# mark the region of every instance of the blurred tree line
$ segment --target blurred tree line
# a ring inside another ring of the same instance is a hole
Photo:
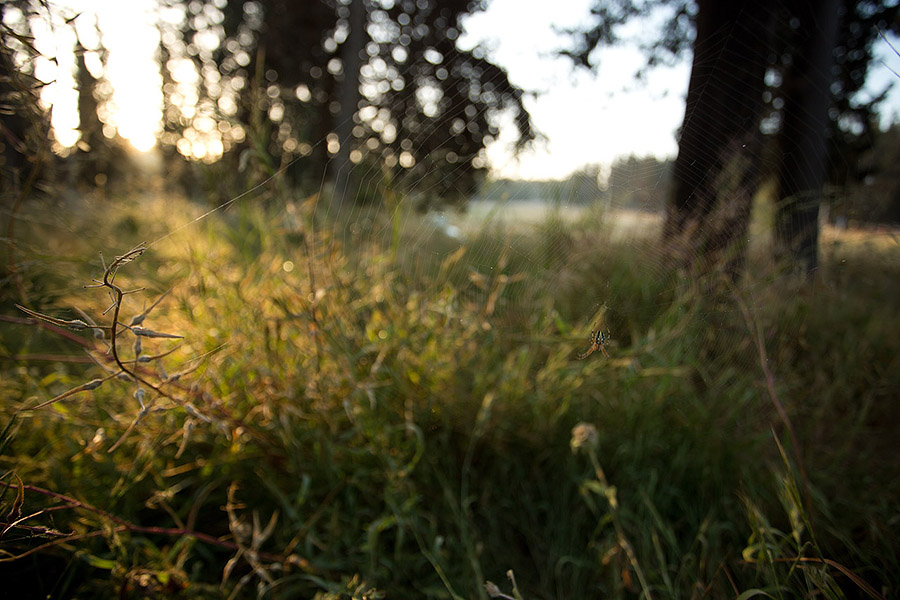
[[[577,205],[586,206],[597,204],[617,209],[626,209],[647,212],[661,212],[665,210],[667,194],[670,190],[673,165],[673,161],[652,156],[640,157],[631,155],[615,159],[605,177],[599,165],[590,165],[579,170],[562,180],[535,180],[489,179],[484,182],[476,196],[479,200],[502,201],[540,201],[563,205]]]
[[[650,212],[661,212],[665,210],[667,197],[671,189],[673,166],[672,160],[661,160],[653,156],[645,157],[628,156],[617,159],[612,165],[607,180],[605,198],[613,207]]]
[[[486,179],[475,196],[480,200],[499,201],[539,201],[563,205],[588,205],[598,202],[604,194],[599,185],[600,166],[586,166],[562,180],[528,180],[506,179]]]

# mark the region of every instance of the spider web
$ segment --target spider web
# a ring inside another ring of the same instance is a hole
[[[502,319],[488,319],[505,336],[538,344],[578,342],[573,358],[588,345],[588,337],[596,328],[610,329],[614,345],[634,344],[684,286],[657,249],[664,220],[663,208],[670,189],[677,131],[682,121],[689,63],[652,69],[641,82],[630,79],[643,58],[616,48],[599,53],[600,70],[593,76],[566,68],[554,54],[563,39],[553,32],[572,24],[565,22],[524,25],[518,40],[464,36],[461,45],[484,45],[500,65],[530,45],[533,55],[520,63],[529,67],[509,68],[513,84],[550,95],[555,88],[572,83],[597,91],[588,102],[570,97],[563,106],[570,110],[569,138],[539,141],[523,156],[511,155],[510,114],[490,114],[489,118],[501,123],[501,134],[478,159],[491,168],[488,180],[461,211],[441,207],[423,215],[414,210],[417,197],[427,196],[436,186],[430,175],[411,169],[389,182],[378,165],[353,168],[353,188],[339,193],[324,184],[314,194],[326,215],[336,203],[345,209],[329,215],[335,228],[322,238],[340,239],[347,248],[371,245],[386,250],[401,244],[400,258],[408,280],[462,286],[471,307],[493,303],[490,313],[501,312],[490,297],[502,276]],[[572,141],[571,130],[604,149],[569,165],[570,169],[587,168],[588,177],[595,177],[599,187],[593,197],[574,190],[571,180],[544,178],[535,183],[529,175],[542,172],[541,161],[554,161],[554,154],[566,154],[565,140]],[[300,156],[267,180],[152,241],[151,246],[191,235],[194,225],[209,218],[224,218],[235,205],[252,204],[262,191],[272,187],[282,172],[304,158]],[[614,263],[626,255],[633,278],[657,283],[638,304],[633,295],[616,288]],[[758,206],[751,232],[751,259],[760,257],[771,242],[769,215]],[[558,339],[547,338],[545,323],[534,322],[535,298],[547,299],[551,314],[561,311],[569,325],[556,328]],[[648,133],[662,130],[670,139],[667,154],[644,160],[651,152]],[[440,183],[444,189],[461,190],[465,165],[461,164],[442,173]],[[351,199],[402,188],[389,205],[354,204]],[[504,186],[505,176],[531,178],[532,185]],[[727,115],[690,113],[687,118],[712,122]],[[433,133],[426,128],[408,137],[413,147]],[[542,105],[534,99],[525,105],[535,110],[537,128],[540,132]],[[605,68],[625,62],[625,81]],[[347,269],[361,276],[367,264],[356,259]],[[476,19],[492,20],[489,13],[469,19],[475,29],[485,31]],[[282,217],[286,223],[293,220],[296,206],[287,206]],[[534,42],[537,29],[545,28],[544,44]],[[735,96],[733,107],[750,100]],[[624,153],[639,155],[628,163]],[[319,139],[314,144],[328,145],[328,139]],[[761,311],[750,298],[750,309]],[[715,327],[715,315],[710,315],[710,326]],[[596,279],[584,275],[596,270]],[[295,258],[285,255],[285,265]],[[609,142],[626,139],[624,145]]]
[[[351,189],[339,193],[324,183],[310,194],[285,195],[279,187],[280,174],[306,157],[299,157],[262,182],[160,233],[147,246],[177,260],[190,271],[193,262],[215,270],[219,256],[197,256],[195,239],[203,230],[227,237],[242,217],[241,210],[267,201],[276,214],[274,226],[292,235],[297,242],[274,257],[284,288],[294,289],[296,303],[288,309],[298,313],[359,280],[371,281],[371,297],[330,305],[333,312],[319,315],[316,329],[292,334],[310,338],[329,328],[324,318],[345,328],[337,345],[372,369],[382,360],[359,351],[369,336],[389,335],[389,325],[361,323],[360,314],[377,303],[394,302],[393,308],[410,312],[441,311],[430,337],[410,337],[409,353],[424,354],[430,339],[475,330],[496,332],[493,339],[514,357],[519,348],[550,359],[564,354],[568,368],[597,372],[602,369],[638,369],[654,366],[660,344],[678,346],[682,332],[678,320],[665,320],[681,294],[689,292],[704,301],[698,318],[708,336],[690,338],[687,344],[707,344],[709,354],[726,353],[737,338],[745,341],[755,335],[750,325],[738,332],[728,329],[741,320],[734,303],[716,305],[715,293],[696,288],[685,274],[674,270],[659,247],[664,219],[662,209],[670,189],[675,134],[682,121],[683,102],[675,102],[676,111],[660,108],[666,98],[685,97],[687,65],[649,73],[647,84],[634,84],[625,103],[619,102],[620,85],[601,70],[593,84],[599,92],[595,104],[571,107],[570,127],[602,147],[610,139],[640,140],[642,131],[662,129],[673,138],[670,156],[614,163],[618,148],[644,156],[650,148],[627,144],[571,164],[571,170],[594,165],[595,190],[574,185],[571,179],[550,180],[537,164],[553,158],[539,149],[518,163],[502,147],[515,141],[503,135],[481,158],[493,169],[486,185],[471,198],[464,211],[441,208],[420,215],[415,200],[435,189],[432,175],[411,169],[391,180],[378,165],[354,167]],[[761,267],[771,242],[771,215],[760,201],[750,233],[749,274],[740,289],[741,300],[751,320],[769,308],[768,286],[780,279],[791,285],[790,277]],[[516,81],[517,72],[510,70],[511,81],[526,88],[552,89],[573,78],[585,82],[590,76],[557,71],[540,75],[546,79]],[[440,182],[443,189],[463,190],[464,166],[444,170]],[[714,121],[748,100],[738,96],[714,114],[689,114],[687,118]],[[246,330],[268,332],[275,312],[252,315]],[[757,373],[760,358],[749,343],[737,368]],[[218,294],[191,282],[193,299],[201,306]],[[511,174],[536,175],[539,182],[519,186],[501,180]],[[309,372],[315,349],[307,342],[296,360]],[[378,388],[379,397],[404,400],[405,389]],[[510,373],[510,378],[531,378],[526,387],[533,390],[541,385],[528,371]],[[313,272],[302,267],[312,256],[328,269]],[[225,368],[228,355],[241,355],[235,344],[216,357]],[[355,204],[351,198],[384,196],[384,203]],[[415,149],[431,132],[426,129],[408,137]],[[836,301],[840,295],[831,288],[821,292],[824,302]],[[681,87],[658,89],[655,84],[681,80]],[[801,330],[802,316],[794,316],[787,329]],[[413,292],[422,292],[432,303],[412,302]],[[548,60],[548,48],[538,48],[536,60]],[[588,125],[595,119],[606,125],[597,132]],[[548,150],[560,152],[559,141],[550,140]],[[327,147],[328,139],[317,139],[310,143]],[[540,131],[539,105],[532,104]],[[665,364],[671,374],[683,364]],[[378,269],[386,260],[394,263],[389,270]],[[506,123],[510,115],[489,115]],[[591,340],[606,342],[602,352]],[[502,45],[495,49],[502,66]],[[599,391],[583,389],[586,398]],[[612,50],[610,62],[622,58]],[[288,351],[280,359],[295,359]],[[696,347],[682,353],[697,355]]]

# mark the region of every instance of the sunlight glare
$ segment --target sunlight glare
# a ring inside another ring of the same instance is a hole
[[[116,133],[141,152],[149,151],[156,143],[156,137],[161,130],[162,82],[154,56],[160,40],[154,24],[156,5],[153,0],[115,1],[66,0],[60,3],[63,16],[78,15],[76,22],[77,37],[72,29],[55,22],[52,29],[39,19],[32,22],[36,46],[44,56],[55,56],[59,66],[42,56],[37,59],[35,75],[41,80],[50,82],[42,92],[42,102],[51,109],[51,119],[56,143],[63,148],[71,148],[79,142],[78,91],[76,85],[74,51],[78,37],[89,49],[101,39],[93,31],[93,23],[98,23],[108,55],[105,74],[99,72],[99,61],[93,53],[86,56],[91,75],[104,77],[109,83],[99,82],[98,86],[111,86],[112,93],[106,105],[98,106],[98,112],[105,112],[104,136],[111,137]]]
[[[107,76],[114,88],[113,99],[117,108],[115,117],[119,134],[138,150],[147,151],[156,144],[156,136],[161,129],[162,84],[159,68],[154,59],[159,42],[159,34],[153,25],[155,4],[152,0],[137,0],[130,2],[101,2],[102,10],[97,11],[104,42],[109,51]]]

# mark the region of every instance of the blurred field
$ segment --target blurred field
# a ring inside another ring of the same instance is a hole
[[[11,597],[148,598],[488,598],[487,580],[512,597],[511,569],[522,598],[895,597],[900,589],[900,466],[895,458],[900,382],[900,251],[891,234],[824,231],[821,281],[808,285],[755,261],[747,278],[734,288],[693,280],[668,267],[647,236],[618,234],[646,230],[654,219],[645,215],[541,214],[536,206],[518,207],[516,222],[529,221],[528,230],[476,225],[493,211],[473,205],[460,238],[442,234],[445,225],[410,215],[369,213],[343,238],[310,199],[282,202],[263,208],[240,204],[185,227],[205,209],[169,198],[69,206],[31,204],[19,224],[17,285],[3,286],[0,334],[0,427],[12,424],[0,437],[1,576]],[[184,339],[146,337],[137,349],[133,330],[118,325],[116,351],[148,384],[117,378],[110,337],[30,322],[16,303],[55,318],[111,325],[109,289],[85,289],[114,259],[143,240],[151,246],[119,269],[114,282],[126,291],[119,320],[125,324],[149,309],[141,327]],[[597,322],[612,333],[608,360],[599,351],[578,361]],[[36,410],[28,410],[97,378],[103,382]]]
[[[629,237],[645,235],[656,235],[662,228],[662,214],[627,209],[590,207],[565,204],[561,206],[537,200],[523,200],[500,203],[489,201],[472,202],[462,216],[449,218],[449,222],[457,225],[464,231],[477,232],[487,224],[494,222],[523,227],[536,227],[547,221],[548,218],[559,218],[565,223],[574,223],[587,219],[600,217],[614,233],[614,237]]]
[[[884,227],[878,228],[861,228],[857,227],[845,228],[838,228],[831,226],[826,226],[822,229],[821,236],[822,245],[825,252],[834,253],[846,252],[864,256],[879,256],[884,260],[895,263],[900,257],[900,229]]]
[[[561,219],[564,223],[573,223],[595,216],[600,216],[605,224],[615,232],[613,237],[626,238],[638,236],[655,236],[661,234],[664,214],[611,207],[601,209],[567,204],[557,205],[539,200],[522,200],[505,202],[479,201],[470,203],[465,212],[460,215],[450,213],[444,217],[448,223],[458,226],[464,231],[477,232],[486,225],[495,222],[516,226],[535,227],[545,222],[550,217]],[[823,250],[830,251],[835,246],[843,246],[863,252],[875,252],[886,251],[890,257],[892,249],[900,246],[900,230],[888,227],[867,228],[855,226],[839,227],[824,223],[820,234]],[[760,228],[768,227],[767,223],[761,223]]]

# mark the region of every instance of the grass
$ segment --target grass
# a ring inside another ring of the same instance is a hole
[[[3,404],[0,467],[0,574],[15,574],[16,597],[335,598],[521,598],[892,597],[898,593],[899,467],[894,454],[900,367],[900,320],[891,301],[900,295],[898,248],[885,243],[869,249],[828,241],[821,283],[807,286],[758,264],[735,290],[706,291],[669,268],[647,240],[612,241],[598,215],[573,224],[552,216],[531,233],[496,224],[460,243],[406,215],[355,214],[341,222],[360,224],[337,237],[309,200],[265,210],[242,205],[180,229],[198,214],[190,205],[122,203],[115,208],[86,205],[73,212],[33,205],[20,227],[20,273],[26,298],[4,296],[0,343]],[[111,305],[127,324],[171,287],[172,292],[148,312],[143,327],[184,338],[146,338],[135,362],[134,331],[119,326],[115,337],[32,322],[14,303],[57,319],[91,319],[100,327],[111,327]],[[110,299],[107,289],[81,289],[104,272],[96,251],[122,254],[142,239],[151,242],[140,257],[117,268],[116,287],[145,290]],[[610,356],[576,360],[598,320],[613,333]],[[34,411],[35,406],[94,380],[103,382]],[[797,448],[772,402],[773,393],[797,434]],[[120,363],[106,349],[113,340]]]

